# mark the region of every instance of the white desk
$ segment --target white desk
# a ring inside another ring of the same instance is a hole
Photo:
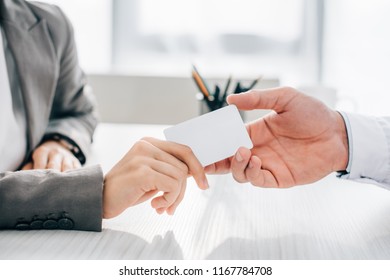
[[[332,175],[312,185],[281,190],[256,188],[246,184],[242,185],[234,182],[230,175],[209,177],[211,188],[206,191],[199,190],[190,178],[185,198],[173,217],[156,214],[148,202],[129,209],[119,217],[111,220],[105,220],[103,224],[104,229],[102,233],[70,231],[0,231],[0,259],[390,259],[390,192],[375,186],[356,183],[337,179]],[[101,124],[97,129],[93,151],[94,155],[93,160],[102,162],[103,169],[107,171],[128,149],[137,140],[144,136],[162,137],[163,126]]]

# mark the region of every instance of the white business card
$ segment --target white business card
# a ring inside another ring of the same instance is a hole
[[[227,158],[235,154],[239,147],[245,147],[251,149],[253,145],[237,108],[235,105],[230,105],[189,120],[168,128],[164,130],[164,134],[167,140],[189,146],[202,165],[205,166]]]

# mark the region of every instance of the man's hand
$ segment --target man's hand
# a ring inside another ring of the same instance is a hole
[[[165,211],[169,214],[172,215],[184,197],[187,177],[191,174],[201,189],[207,189],[208,185],[205,173],[203,168],[189,147],[171,142],[163,141],[152,138],[143,138],[134,145],[130,150],[108,173],[105,177],[103,196],[103,218],[111,218],[117,216],[129,207],[143,202],[151,198],[161,191],[161,194],[153,198],[151,202],[152,207],[160,214]]]
[[[21,170],[40,169],[54,169],[60,171],[64,171],[72,169],[80,168],[81,166],[79,161],[68,149],[63,146],[58,142],[49,140],[43,143],[35,149],[32,155],[32,162],[27,163]]]
[[[325,106],[322,102],[298,92],[291,88],[279,88],[267,90],[253,90],[243,94],[232,95],[228,97],[228,103],[235,104],[240,110],[271,109],[275,112],[246,125],[254,146],[251,150],[240,148],[235,156],[212,165],[205,168],[208,173],[224,173],[231,172],[238,182],[250,182],[254,185],[266,187],[277,187],[281,188],[314,182],[334,171],[345,170],[348,160],[348,143],[345,125],[341,115]]]

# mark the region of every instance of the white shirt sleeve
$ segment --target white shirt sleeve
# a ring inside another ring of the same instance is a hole
[[[339,177],[346,179],[375,184],[390,190],[390,117],[380,117],[366,116],[355,114],[340,112],[344,119],[348,135],[349,149],[349,160],[346,173],[340,174]]]

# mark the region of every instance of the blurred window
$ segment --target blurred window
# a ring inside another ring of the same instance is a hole
[[[188,75],[191,63],[196,63],[204,75],[223,76],[230,74],[242,76],[254,76],[262,74],[288,78],[289,74],[294,78],[307,79],[311,81],[318,79],[318,16],[318,1],[292,0],[189,0],[185,1],[177,0],[154,1],[150,0],[114,0],[113,13],[113,65],[115,70],[139,74],[154,75]]]
[[[60,6],[74,24],[81,66],[89,73],[104,72],[117,72],[136,75],[188,76],[192,62],[197,65],[202,74],[207,76],[224,77],[231,74],[237,77],[256,77],[261,74],[272,77],[279,78],[283,81],[317,82],[319,78],[321,31],[321,4],[323,0],[215,0],[167,0],[163,1],[147,0],[43,0]]]

